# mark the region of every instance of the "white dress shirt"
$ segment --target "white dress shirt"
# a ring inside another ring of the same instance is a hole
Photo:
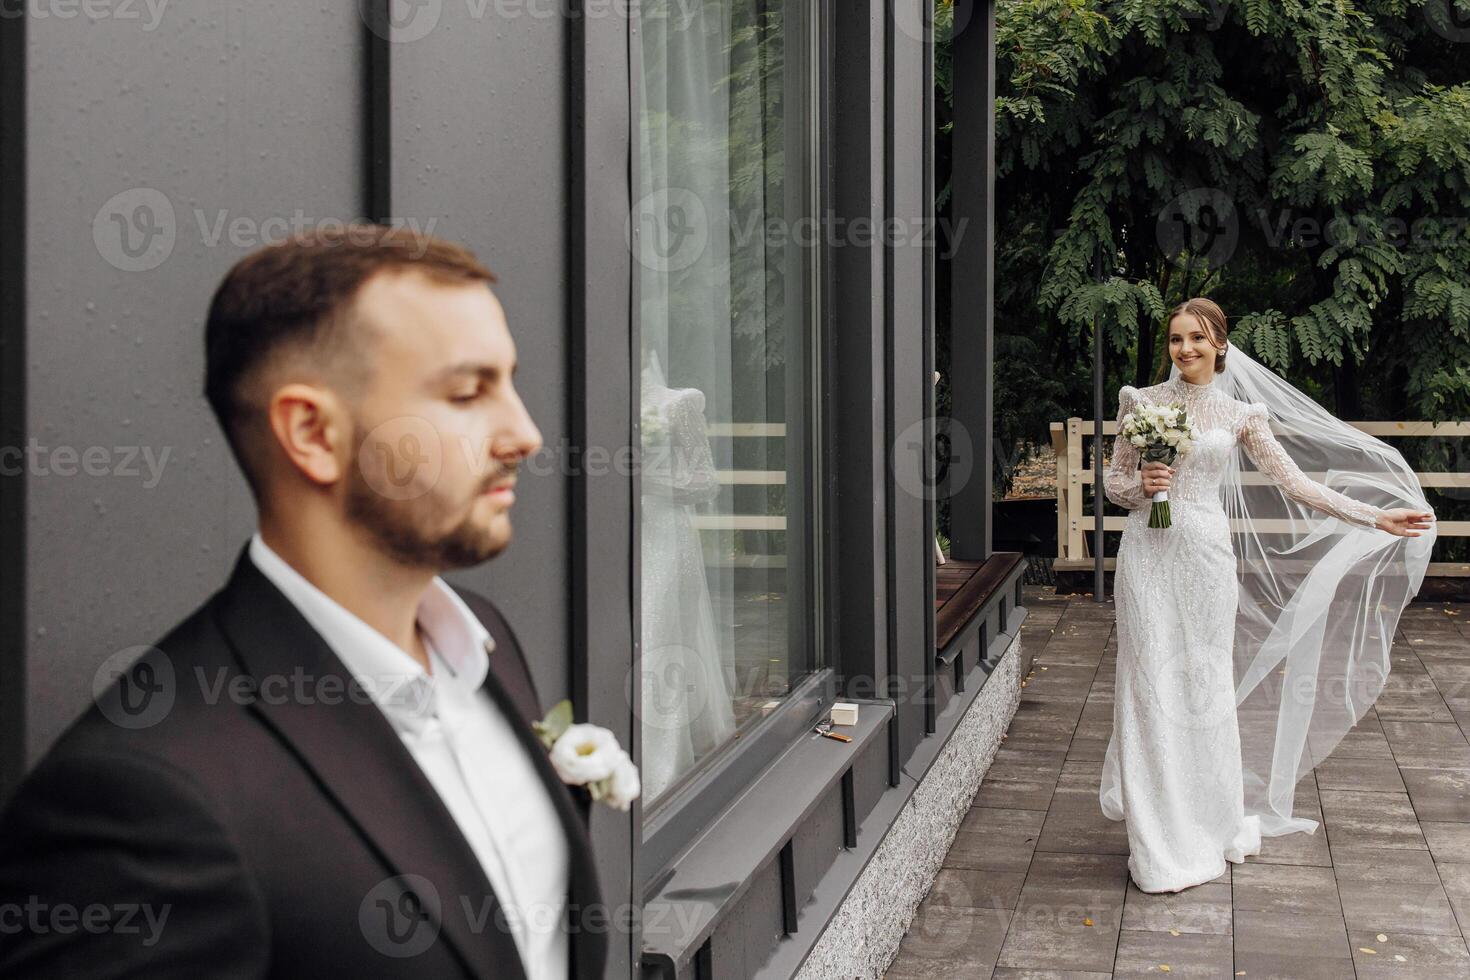
[[[495,641],[457,594],[438,576],[425,591],[416,618],[430,656],[431,675],[408,653],[315,587],[264,543],[258,532],[250,540],[249,555],[258,568],[296,607],[378,705],[445,804],[479,860],[510,925],[529,980],[568,980],[568,936],[562,926],[568,888],[569,848],[554,804],[507,720],[482,687]],[[444,916],[462,915],[485,929],[498,928],[476,896],[440,896]]]

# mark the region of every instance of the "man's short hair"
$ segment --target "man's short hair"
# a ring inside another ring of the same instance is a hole
[[[415,270],[449,285],[496,281],[496,277],[463,246],[406,228],[371,224],[350,224],[308,231],[264,247],[240,260],[227,274],[211,300],[205,334],[205,395],[251,487],[259,492],[258,478],[242,449],[242,431],[265,406],[250,404],[244,393],[252,375],[274,356],[288,349],[327,360],[353,351],[349,311],[360,288],[374,275],[385,270]]]

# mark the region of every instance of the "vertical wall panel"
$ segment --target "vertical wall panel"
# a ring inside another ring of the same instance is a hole
[[[982,561],[991,554],[993,533],[991,508],[993,391],[994,198],[994,101],[995,97],[994,0],[956,0],[954,15],[953,68],[954,131],[952,158],[965,164],[953,168],[951,211],[957,232],[965,224],[954,245],[951,313],[952,414],[955,424],[968,430],[974,464],[967,483],[954,489],[951,500],[951,534],[954,558]]]
[[[926,566],[932,566],[932,540],[926,518],[925,456],[933,451],[924,439],[928,389],[922,335],[925,322],[924,252],[926,245],[924,185],[925,141],[924,90],[924,0],[893,0],[887,27],[890,41],[888,169],[889,265],[888,275],[889,441],[891,502],[890,527],[890,637],[900,683],[900,760],[906,760],[925,734],[927,719],[922,705],[934,652],[927,639],[926,620],[933,614],[926,576]]]
[[[711,938],[713,972],[710,980],[748,980],[769,958],[774,947],[784,934],[784,925],[779,860],[773,860],[753,875],[747,891],[739,900],[738,905],[719,926]]]
[[[32,761],[87,704],[94,672],[114,651],[151,642],[222,582],[253,525],[254,507],[202,398],[202,323],[211,291],[228,267],[281,223],[355,218],[361,207],[360,145],[361,25],[355,4],[304,4],[291,0],[260,0],[247,5],[202,0],[189,4],[159,4],[99,5],[112,16],[36,17],[28,21],[26,340],[26,410],[44,465],[28,467],[26,570],[28,753]],[[150,451],[159,477],[131,452]]]
[[[844,845],[844,824],[841,782],[833,786],[795,833],[792,840],[795,879],[794,884],[795,901],[798,913],[807,905],[818,883],[827,872]],[[817,926],[808,918],[807,929],[813,929]]]
[[[570,327],[569,430],[577,446],[614,450],[634,442],[632,419],[636,408],[641,316],[636,305],[639,267],[631,251],[632,187],[638,186],[632,143],[637,118],[635,86],[641,79],[641,41],[636,35],[637,4],[624,8],[633,17],[609,16],[605,5],[574,0],[566,75],[570,115]],[[637,475],[610,468],[596,474],[591,466],[569,486],[572,671],[580,716],[609,728],[641,765],[641,687],[635,655],[641,627],[634,592],[641,571],[636,546],[639,533],[634,511]],[[637,800],[626,814],[601,806],[592,818],[592,836],[606,903],[614,910],[640,909],[643,896],[635,891],[642,839],[643,804]],[[631,915],[609,933],[608,976],[634,976],[642,943],[640,919]]]
[[[505,309],[519,359],[517,386],[548,447],[523,469],[513,516],[516,537],[508,550],[489,564],[454,576],[456,581],[489,595],[504,609],[525,648],[543,700],[549,703],[569,695],[565,444],[567,437],[567,126],[564,73],[567,20],[554,4],[473,3],[422,4],[394,36],[391,57],[392,207],[395,219],[434,223],[434,232],[470,246],[500,279],[494,288]]]
[[[835,336],[827,437],[836,440],[835,471],[827,476],[835,491],[835,512],[830,517],[840,571],[836,646],[850,696],[887,696],[886,680],[896,671],[889,659],[887,540],[888,439],[886,432],[886,258],[879,233],[885,216],[884,131],[886,6],[883,0],[835,8],[831,23],[833,59],[831,85],[833,93],[830,180],[834,225],[841,230],[827,242],[831,289],[825,306]]]
[[[0,447],[19,447],[25,443],[25,395],[26,209],[25,150],[27,79],[24,17],[0,20],[0,312],[0,432]],[[26,477],[22,467],[11,465],[9,458],[0,473],[0,801],[6,799],[26,768],[25,727],[29,709],[26,703],[27,683],[24,654],[26,638],[25,552],[26,530]]]

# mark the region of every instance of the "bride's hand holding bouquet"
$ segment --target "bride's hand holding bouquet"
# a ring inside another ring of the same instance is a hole
[[[1150,494],[1152,501],[1148,526],[1152,528],[1167,528],[1172,526],[1167,491],[1175,460],[1192,449],[1194,433],[1184,406],[1176,404],[1162,405],[1140,405],[1122,418],[1122,435],[1140,451],[1143,489]]]

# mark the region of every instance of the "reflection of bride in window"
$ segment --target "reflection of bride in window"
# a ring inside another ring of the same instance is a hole
[[[697,388],[668,388],[657,353],[649,353],[642,371],[641,418],[643,453],[641,529],[642,561],[642,686],[643,776],[646,796],[651,800],[735,733],[731,697],[735,687],[733,668],[724,656],[718,640],[699,533],[693,522],[697,507],[715,499],[720,489],[706,430],[705,394]]]

